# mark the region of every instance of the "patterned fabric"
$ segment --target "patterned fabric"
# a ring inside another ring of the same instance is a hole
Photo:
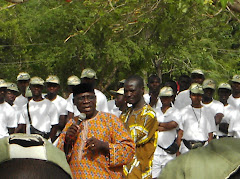
[[[157,133],[158,123],[154,111],[150,105],[145,105],[144,107],[138,110],[134,111],[130,108],[124,113],[120,116],[120,118],[128,128],[132,137],[133,138],[136,145],[136,153],[132,162],[124,167],[124,175],[128,178],[130,179],[135,178],[151,178],[152,162],[153,156],[156,146],[157,137]]]
[[[134,155],[135,149],[135,145],[131,137],[127,131],[124,127],[121,121],[114,115],[107,113],[99,112],[94,118],[86,120],[80,124],[81,131],[76,138],[73,146],[67,156],[72,173],[74,178],[84,178],[82,179],[91,178],[89,179],[98,178],[122,178],[123,165],[129,163],[132,159]],[[110,155],[106,156],[99,152],[93,153],[88,150],[81,147],[82,143],[85,142],[84,138],[90,138],[93,136],[98,139],[109,143]],[[67,129],[74,123],[76,123],[75,120],[70,120],[67,124],[60,137],[58,144],[58,148],[64,151],[64,142]],[[87,125],[87,131],[83,128]],[[87,136],[85,133],[87,132]]]

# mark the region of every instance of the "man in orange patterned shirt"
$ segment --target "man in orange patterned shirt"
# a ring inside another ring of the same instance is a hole
[[[136,154],[133,161],[129,164],[124,167],[124,173],[126,176],[126,178],[133,179],[142,179],[146,178],[150,179],[152,170],[152,161],[154,152],[156,147],[157,133],[158,123],[156,119],[155,113],[151,106],[145,103],[143,96],[144,90],[144,83],[142,78],[137,75],[128,78],[124,85],[124,94],[128,103],[132,104],[132,107],[127,110],[126,113],[121,114],[120,118],[124,123],[129,130],[134,141],[136,145]]]
[[[128,164],[133,158],[135,151],[135,145],[133,141],[125,128],[119,118],[114,115],[96,110],[96,97],[94,93],[94,89],[92,85],[83,83],[73,88],[74,102],[80,112],[86,115],[86,119],[81,121],[79,117],[69,120],[59,138],[58,147],[65,152],[68,161],[74,178],[113,178],[122,178],[123,174],[123,165]]]

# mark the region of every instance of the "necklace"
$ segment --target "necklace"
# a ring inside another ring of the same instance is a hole
[[[193,107],[192,108],[193,112],[198,123],[198,127],[199,127],[201,118],[201,107],[200,110],[200,118],[198,118],[196,113]]]

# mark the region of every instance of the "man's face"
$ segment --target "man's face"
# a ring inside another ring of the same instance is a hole
[[[54,83],[47,83],[46,85],[48,94],[58,95],[56,94],[58,93],[60,86],[58,84]]]
[[[17,96],[17,92],[16,91],[8,90],[6,91],[5,100],[8,102],[13,103],[15,99]]]
[[[238,93],[240,93],[240,83],[236,82],[232,82],[232,84],[231,84],[233,92]]]
[[[228,99],[231,94],[231,90],[226,89],[222,88],[221,87],[218,91],[219,101],[225,104],[226,103]]]
[[[196,74],[194,73],[191,75],[192,83],[195,83],[202,84],[204,80],[204,76],[200,74]]]
[[[29,87],[29,80],[19,80],[18,82],[17,80],[17,84],[19,91],[23,94],[25,94],[26,88],[28,85]]]
[[[180,90],[187,90],[190,86],[191,85],[191,81],[187,78],[182,78],[178,81],[180,88]]]
[[[214,90],[210,88],[205,88],[204,90],[203,88],[204,94],[204,96],[208,98],[212,98],[214,94],[215,90]]]
[[[133,105],[137,104],[141,99],[143,97],[144,89],[145,88],[140,88],[137,81],[136,80],[132,80],[127,82],[126,82],[124,86],[124,95],[126,99],[127,102]]]
[[[193,105],[197,105],[201,104],[202,99],[202,95],[201,94],[197,94],[191,93],[190,96],[191,100]]]
[[[173,97],[169,96],[161,96],[160,99],[162,103],[163,106],[169,106],[171,104]]]
[[[160,90],[160,80],[156,78],[152,78],[151,80],[150,78],[150,82],[149,80],[147,87],[148,85],[149,91],[150,93],[159,92]]]
[[[74,104],[76,105],[78,109],[81,113],[85,113],[87,118],[88,119],[92,118],[92,116],[93,118],[96,112],[96,97],[94,93],[90,92],[84,92],[86,93],[81,93],[75,96],[74,99]]]
[[[115,98],[115,105],[119,108],[121,108],[124,104],[125,106],[126,101],[124,95],[118,94],[117,94]]]
[[[95,79],[93,78],[81,78],[81,83],[94,84],[95,83]]]
[[[43,86],[41,85],[30,85],[30,89],[31,91],[33,96],[41,96],[42,94]]]

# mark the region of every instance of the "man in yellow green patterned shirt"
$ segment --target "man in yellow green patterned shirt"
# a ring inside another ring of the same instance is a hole
[[[143,96],[144,92],[144,83],[142,78],[137,75],[129,77],[126,81],[124,85],[124,94],[128,103],[133,105],[127,111],[120,116],[121,119],[129,130],[132,137],[136,145],[136,151],[133,161],[128,165],[124,165],[124,173],[127,178],[151,178],[152,164],[153,155],[156,147],[156,138],[157,140],[156,132],[158,125],[155,113],[151,106],[145,103]]]

